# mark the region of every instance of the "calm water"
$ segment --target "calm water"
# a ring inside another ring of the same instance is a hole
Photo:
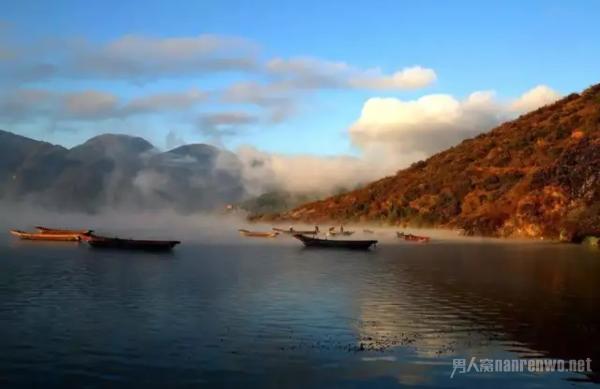
[[[75,244],[29,244],[2,237],[0,244],[0,386],[5,387],[159,387],[163,386],[288,387],[393,387],[406,385],[429,387],[553,387],[590,386],[600,382],[600,252],[589,248],[557,244],[441,241],[426,245],[384,243],[371,252],[303,250],[297,242],[284,238],[272,241],[236,239],[227,244],[207,240],[182,244],[171,255],[99,251]],[[593,373],[502,373],[458,374],[450,380],[453,358],[490,358],[550,357],[557,358],[592,358]]]

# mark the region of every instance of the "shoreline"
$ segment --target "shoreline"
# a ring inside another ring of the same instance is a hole
[[[408,224],[365,223],[353,223],[350,221],[328,220],[317,222],[312,222],[280,219],[271,221],[270,225],[287,228],[291,225],[298,226],[302,226],[298,229],[312,228],[316,225],[338,226],[342,225],[346,226],[350,229],[354,228],[367,229],[393,229],[397,231],[442,231],[453,234],[458,237],[480,239],[490,239],[506,241],[541,242],[581,245],[588,245],[592,247],[598,247],[600,244],[600,236],[592,235],[584,235],[575,240],[562,240],[558,237],[519,235],[513,235],[505,236],[490,234],[485,234],[469,233],[463,228],[437,227],[429,227],[416,226]],[[250,216],[245,221],[252,225],[269,224],[269,220],[264,220],[259,216],[257,220]]]

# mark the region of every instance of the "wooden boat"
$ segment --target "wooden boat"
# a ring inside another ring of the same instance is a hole
[[[10,230],[10,233],[14,236],[19,238],[23,240],[29,240],[52,241],[78,241],[82,238],[80,234],[74,234],[70,233],[60,234],[30,233],[28,232],[17,230]]]
[[[375,232],[375,231],[368,229],[363,229],[363,233],[368,234],[374,234]]]
[[[406,234],[403,232],[397,232],[397,237],[406,240],[404,241],[409,241],[421,243],[426,243],[430,241],[430,237],[424,236],[419,236],[411,234]]]
[[[294,234],[293,236],[297,239],[304,243],[306,247],[334,248],[347,249],[367,250],[373,245],[377,244],[379,242],[376,240],[343,240],[321,239],[310,237],[300,234]]]
[[[251,237],[252,237],[273,238],[278,236],[280,232],[265,232],[251,231],[243,229],[238,230],[242,236]]]
[[[91,230],[78,230],[58,229],[39,226],[34,227],[40,232],[38,233],[47,234],[79,234],[83,234],[91,232]]]
[[[164,251],[172,249],[176,245],[181,243],[180,241],[162,240],[146,240],[126,239],[106,237],[89,234],[84,234],[81,238],[85,241],[92,247],[97,248],[106,248],[119,249],[134,250],[157,251]]]
[[[293,234],[311,235],[315,235],[319,233],[318,227],[313,230],[296,230],[292,228],[288,229],[276,228],[275,227],[271,230],[281,233],[295,235]]]

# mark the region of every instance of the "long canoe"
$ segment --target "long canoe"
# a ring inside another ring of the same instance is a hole
[[[38,233],[47,234],[83,234],[88,233],[92,230],[77,230],[61,229],[51,228],[40,226],[36,226],[35,228],[40,232]]]
[[[19,238],[23,240],[28,240],[51,241],[78,241],[81,239],[80,234],[55,234],[35,233],[31,233],[23,231],[17,230],[10,230],[10,233],[14,236]]]
[[[296,230],[292,228],[288,229],[276,228],[275,227],[271,230],[281,233],[289,234],[293,235],[296,234],[311,235],[315,235],[319,233],[319,229],[311,230]]]
[[[302,242],[307,247],[335,248],[348,249],[367,250],[373,245],[377,244],[379,242],[376,240],[344,240],[322,239],[314,238],[310,237],[300,234],[295,234],[294,237]]]
[[[280,232],[265,232],[251,231],[243,229],[238,230],[242,236],[251,237],[252,237],[273,238],[278,236]]]
[[[130,250],[161,251],[169,250],[181,243],[180,241],[168,240],[145,240],[127,239],[115,238],[99,236],[91,234],[82,235],[82,239],[88,243],[92,248],[106,248]]]

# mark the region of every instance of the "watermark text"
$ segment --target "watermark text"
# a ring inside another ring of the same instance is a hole
[[[537,359],[494,359],[470,357],[472,358],[453,359],[453,367],[450,378],[454,378],[456,373],[462,374],[469,373],[504,373],[527,372],[536,373],[559,372],[575,372],[580,373],[591,372],[591,358],[566,360],[562,359],[547,359],[543,358]]]

